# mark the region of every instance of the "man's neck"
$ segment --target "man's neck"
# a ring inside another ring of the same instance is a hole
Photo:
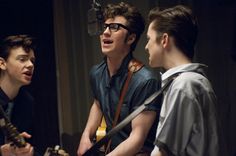
[[[14,85],[10,82],[8,81],[10,80],[4,79],[0,79],[0,86],[2,90],[3,90],[10,100],[14,99],[17,95],[19,91],[20,87],[18,87],[15,85]]]
[[[172,68],[185,64],[191,63],[191,60],[187,57],[181,52],[180,51],[177,51],[173,52],[169,53],[169,54],[166,58],[165,56],[165,61],[164,68],[168,70],[168,69]]]
[[[120,67],[124,59],[127,55],[125,55],[121,57],[114,57],[116,58],[108,57],[107,58],[107,63],[110,76],[111,77],[116,74]]]

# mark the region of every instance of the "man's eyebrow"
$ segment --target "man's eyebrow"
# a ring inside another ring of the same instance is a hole
[[[28,57],[30,55],[26,54],[21,54],[17,55],[17,57]]]

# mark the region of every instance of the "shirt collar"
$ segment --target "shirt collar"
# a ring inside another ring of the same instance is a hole
[[[122,62],[118,70],[117,69],[117,73],[114,75],[119,75],[125,72],[126,73],[128,69],[128,65],[131,59],[133,59],[133,56],[131,52],[129,52],[122,61]],[[105,56],[104,60],[107,64],[106,58]]]
[[[168,70],[164,73],[163,73],[161,77],[162,77],[162,82],[166,82],[168,79],[169,78],[173,75],[177,75],[178,73],[189,72],[191,71],[201,73],[199,74],[205,75],[204,73],[204,69],[208,67],[207,66],[203,64],[195,63],[188,63],[190,64],[186,64],[175,67]]]
[[[2,89],[1,87],[0,89],[0,106],[1,104],[3,108],[6,108],[8,104],[11,100],[9,98]]]

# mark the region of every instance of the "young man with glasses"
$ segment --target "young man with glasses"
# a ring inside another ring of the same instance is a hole
[[[164,94],[159,123],[158,125],[154,149],[151,156],[219,156],[228,155],[225,153],[220,153],[224,148],[222,140],[220,138],[218,121],[216,107],[216,97],[211,85],[204,72],[206,65],[192,62],[194,55],[194,48],[198,32],[198,27],[197,22],[190,9],[181,5],[180,5],[162,10],[156,8],[150,11],[149,16],[150,23],[147,34],[148,40],[146,47],[150,56],[149,57],[149,64],[153,67],[162,67],[167,71],[162,74],[162,85],[165,85],[171,78],[176,77]]]
[[[122,90],[126,81],[129,71],[128,67],[130,63],[130,61],[134,59],[132,54],[140,37],[144,30],[145,24],[143,18],[136,8],[125,3],[122,2],[116,5],[108,5],[105,9],[104,14],[105,18],[104,31],[100,36],[100,39],[102,52],[105,56],[104,60],[99,64],[93,67],[90,73],[91,85],[94,97],[94,101],[91,108],[87,124],[81,138],[80,144],[77,153],[78,156],[80,156],[92,146],[92,139],[100,123],[103,115],[107,125],[107,131],[111,130],[114,120]],[[152,124],[157,122],[158,117],[160,108],[160,99],[155,99],[148,107],[145,111],[141,113],[127,126],[111,138],[110,153],[106,154],[109,156],[131,156],[136,155],[145,156],[149,155],[153,147],[153,143],[155,136],[155,127],[157,126]],[[149,71],[145,66],[133,73],[123,100],[118,120],[118,123],[126,117],[145,101],[146,99],[160,88],[160,84],[155,75]]]

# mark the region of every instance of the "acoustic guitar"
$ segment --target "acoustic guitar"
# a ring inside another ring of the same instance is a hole
[[[106,134],[106,129],[107,127],[106,122],[104,117],[103,115],[101,123],[96,132],[96,141],[98,141],[102,139]]]
[[[7,139],[7,140],[12,142],[12,144],[20,148],[26,146],[26,142],[23,136],[21,136],[17,129],[10,121],[3,110],[2,106],[0,104],[0,128],[3,132]],[[69,156],[69,154],[67,153],[57,145],[55,148],[47,148],[46,152],[45,152],[44,156]]]
[[[107,126],[105,119],[105,118],[103,115],[101,123],[96,132],[96,138],[95,142],[97,142],[101,140],[106,134],[106,130]],[[97,155],[104,155],[106,148],[106,146],[105,145],[101,146],[98,150]]]

